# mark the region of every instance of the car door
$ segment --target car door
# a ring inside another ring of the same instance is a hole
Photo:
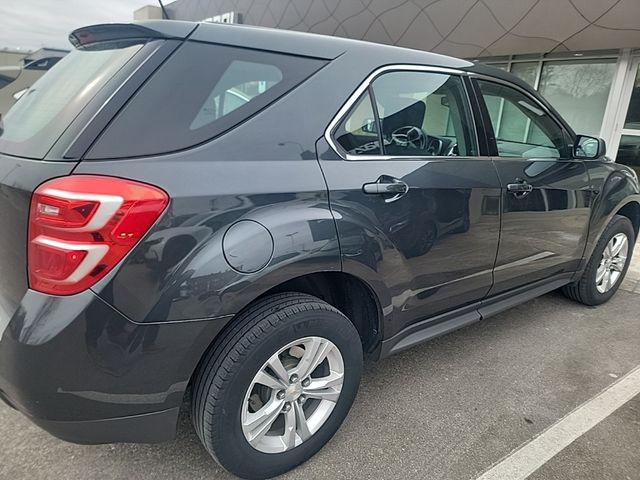
[[[330,127],[325,139],[318,143],[319,158],[330,192],[330,204],[337,223],[344,271],[383,285],[389,294],[388,304],[381,305],[386,314],[391,307],[394,321],[384,326],[387,339],[409,324],[482,299],[492,286],[492,270],[498,246],[500,183],[491,159],[479,157],[476,136],[464,82],[460,76],[442,72],[422,71],[417,67],[387,67],[360,87]]]
[[[571,158],[570,135],[545,107],[522,89],[501,82],[477,79],[475,83],[488,126],[489,148],[493,150],[494,160],[502,186],[501,217],[501,235],[491,296],[537,281],[557,279],[560,283],[578,269],[583,254],[589,226],[591,194],[588,174],[584,162]]]

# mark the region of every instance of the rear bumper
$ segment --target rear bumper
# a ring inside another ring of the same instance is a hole
[[[153,443],[171,440],[175,437],[176,425],[179,412],[178,407],[162,411],[124,417],[95,420],[75,421],[65,421],[61,422],[37,419],[30,419],[37,425],[54,436],[66,441],[79,444],[98,444],[123,442],[136,443]]]
[[[140,325],[132,322],[90,291],[70,297],[54,297],[28,291],[12,318],[0,320],[0,397],[35,423],[55,436],[76,443],[155,442],[171,439],[175,434],[177,416],[190,378],[205,350],[225,322],[214,320],[177,323]]]

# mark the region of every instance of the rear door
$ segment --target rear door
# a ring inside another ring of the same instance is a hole
[[[588,232],[591,194],[588,175],[583,162],[572,158],[569,134],[537,100],[522,90],[503,83],[478,79],[476,83],[488,124],[489,145],[495,155],[494,160],[502,185],[502,220],[500,244],[495,268],[492,295],[537,281],[556,277],[560,280],[569,276],[579,268]]]
[[[321,163],[330,191],[330,202],[337,222],[344,270],[384,284],[391,297],[394,321],[392,325],[385,325],[385,337],[389,337],[409,324],[482,299],[492,286],[492,270],[498,245],[500,184],[491,159],[479,157],[472,117],[463,80],[457,75],[440,71],[404,70],[391,67],[371,78],[359,88],[341,119],[337,119],[328,140],[334,144],[332,149],[319,147]]]

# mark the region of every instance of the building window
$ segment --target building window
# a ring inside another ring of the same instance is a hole
[[[624,128],[627,129],[637,130],[640,135],[640,70],[639,70],[635,80],[625,121]]]
[[[630,135],[622,135],[617,154],[616,162],[631,167],[640,175],[640,136]]]
[[[600,135],[603,118],[616,69],[616,59],[599,59],[597,60],[586,60],[552,61],[544,62],[538,90],[560,113],[577,133],[596,136]]]
[[[535,88],[538,75],[539,62],[522,62],[520,63],[513,63],[511,69],[511,73],[518,77],[522,80],[529,84],[530,86]]]
[[[616,162],[632,167],[640,176],[640,70],[636,76],[624,125],[624,133],[621,137]]]

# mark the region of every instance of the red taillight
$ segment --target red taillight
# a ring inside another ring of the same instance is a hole
[[[29,282],[32,289],[48,294],[67,295],[78,293],[90,287],[107,274],[132,248],[148,231],[165,209],[169,200],[165,192],[153,186],[118,178],[82,175],[75,175],[48,181],[37,188],[32,197],[30,210],[28,256]]]

